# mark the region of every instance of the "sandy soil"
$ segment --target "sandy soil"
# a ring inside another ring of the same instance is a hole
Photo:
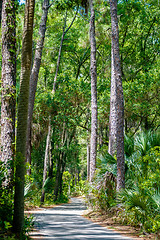
[[[129,237],[134,238],[132,239],[143,240],[159,240],[160,238],[160,236],[157,236],[153,234],[141,233],[140,229],[134,227],[121,225],[120,223],[115,223],[114,218],[106,215],[102,215],[102,214],[98,212],[94,212],[90,210],[86,210],[83,216],[88,219],[92,220],[93,222],[97,223],[102,226],[112,230],[118,232],[123,235]]]

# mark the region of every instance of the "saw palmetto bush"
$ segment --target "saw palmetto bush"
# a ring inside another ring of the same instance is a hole
[[[156,233],[160,231],[160,160],[160,132],[150,132],[138,132],[134,137],[125,136],[125,143],[124,147],[125,151],[125,167],[126,189],[124,190],[117,196],[116,191],[116,177],[117,169],[116,158],[111,156],[105,151],[98,155],[97,163],[97,167],[94,182],[86,188],[86,195],[89,203],[94,209],[102,211],[109,211],[117,209],[116,212],[120,221],[127,224],[141,227],[142,231],[149,232],[154,232]]]
[[[160,231],[160,190],[159,192],[160,186],[160,133],[148,131],[149,132],[140,132],[133,138],[125,137],[125,153],[127,169],[126,172],[126,189],[119,194],[118,198],[118,202],[122,204],[121,219],[127,223],[134,225],[139,225],[144,230],[150,232],[156,232]]]
[[[118,196],[118,200],[117,198],[118,203],[121,203],[122,209],[120,216],[122,221],[128,224],[130,224],[136,226],[140,226],[144,231],[151,232],[156,232],[160,231],[160,191],[155,191],[155,192],[136,186],[135,188],[123,190]]]
[[[116,163],[116,159],[113,157],[107,152],[104,153],[104,152],[98,155],[97,164],[96,174],[95,175],[94,180],[91,185],[88,183],[85,190],[86,200],[87,198],[87,203],[94,209],[100,211],[108,211],[108,210],[116,205],[116,200],[115,202],[116,196],[116,174],[117,170]]]

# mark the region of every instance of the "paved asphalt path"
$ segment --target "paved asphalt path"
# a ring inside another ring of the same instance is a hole
[[[57,206],[51,209],[40,210],[33,213],[35,222],[36,231],[32,232],[30,236],[34,239],[53,240],[88,240],[86,239],[93,240],[118,240],[116,239],[126,240],[124,239],[133,240],[131,238],[123,236],[111,230],[109,230],[81,216],[86,208],[85,207],[81,199],[76,198],[72,198],[71,203],[62,205],[61,206]]]

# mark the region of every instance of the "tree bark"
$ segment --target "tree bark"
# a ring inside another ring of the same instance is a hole
[[[56,178],[54,190],[54,200],[55,202],[58,198],[59,189],[60,183],[60,176],[61,172],[62,160],[62,156],[61,158],[62,153],[60,152],[57,160],[57,164],[56,168],[57,170],[56,174]]]
[[[63,159],[64,154],[63,151],[60,151],[58,156],[57,159],[57,165],[56,170],[57,168],[56,177],[54,192],[54,200],[55,202],[58,198],[60,190],[61,180],[62,171]],[[67,135],[66,124],[64,121],[63,126],[63,128],[61,136],[61,147],[63,148],[67,143]]]
[[[90,132],[91,131],[87,130],[87,181],[90,181]],[[89,107],[87,110],[86,121],[87,129],[89,129],[89,124],[88,124],[90,116]]]
[[[25,168],[25,160],[26,146],[27,128],[28,110],[29,88],[29,84],[31,68],[32,56],[32,44],[33,26],[34,12],[35,0],[26,0],[25,7],[24,27],[23,31],[22,50],[21,67],[20,88],[20,92],[18,106],[17,126],[16,149],[16,161],[15,165],[16,169],[15,176],[15,183],[14,206],[14,211],[13,224],[14,232],[21,235],[23,230],[24,220],[24,190]]]
[[[113,76],[114,74],[113,79],[115,78],[115,87],[116,101],[115,105],[116,115],[116,144],[117,164],[117,191],[120,191],[120,189],[125,187],[125,172],[124,151],[124,103],[123,96],[122,79],[121,66],[120,62],[119,45],[119,32],[118,28],[117,7],[117,0],[110,0],[110,7],[111,19],[112,39],[112,52]]]
[[[90,22],[90,35],[91,55],[90,64],[91,84],[91,135],[90,154],[90,183],[91,181],[92,183],[96,168],[96,164],[97,146],[97,76],[96,57],[96,48],[95,29],[95,15],[94,11],[93,2],[94,1],[90,0],[90,9],[91,13]]]
[[[62,156],[62,164],[60,176],[59,183],[59,193],[58,197],[60,198],[62,194],[63,179],[63,175],[66,163],[66,153],[63,153]]]
[[[53,148],[54,150],[54,142],[50,141],[49,148],[49,171],[48,176],[51,178],[53,178],[53,162],[52,153],[51,152]],[[51,132],[51,136],[54,135],[54,129],[52,129]]]
[[[113,54],[113,49],[111,49],[111,80],[110,97],[110,108],[109,125],[109,140],[108,151],[110,155],[114,156],[116,153],[116,83],[114,67]]]
[[[90,145],[87,139],[87,178],[88,182],[90,178]]]
[[[49,118],[48,131],[46,142],[45,158],[44,161],[43,177],[42,193],[41,198],[41,200],[42,204],[44,201],[45,194],[45,190],[44,188],[45,182],[47,178],[47,174],[49,159],[50,146],[51,136],[51,122],[49,121],[51,121]]]
[[[1,78],[2,83],[1,85],[2,89],[1,94],[1,160],[5,169],[6,169],[5,175],[4,186],[8,186],[11,184],[11,180],[13,176],[13,163],[15,151],[15,117],[16,95],[16,29],[15,14],[16,6],[15,1],[11,0],[3,0],[2,13],[2,73]]]
[[[40,66],[41,64],[42,52],[44,44],[45,35],[46,29],[46,25],[48,13],[48,10],[50,6],[49,4],[49,0],[44,0],[43,5],[43,12],[39,29],[39,39],[37,43],[35,52],[34,61],[30,77],[30,84],[29,97],[28,116],[27,138],[26,149],[26,162],[30,164],[31,164],[31,130],[33,113],[35,97],[35,95],[37,87],[38,78]],[[29,168],[27,171],[28,176],[31,172]]]

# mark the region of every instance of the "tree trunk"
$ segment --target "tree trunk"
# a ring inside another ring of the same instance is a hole
[[[32,54],[32,44],[33,26],[34,12],[35,0],[26,0],[25,7],[24,27],[23,32],[22,48],[21,69],[20,88],[20,92],[18,106],[17,126],[16,149],[16,161],[15,168],[16,166],[15,179],[15,184],[14,207],[14,215],[13,222],[14,232],[22,234],[24,222],[24,190],[25,168],[25,158],[26,148],[27,126],[28,110],[29,88],[29,84],[31,68]]]
[[[2,77],[1,82],[2,80],[1,88],[2,86],[1,97],[1,160],[6,170],[5,175],[4,185],[8,187],[11,183],[11,180],[13,176],[13,163],[15,151],[15,117],[16,95],[16,29],[15,14],[16,6],[15,1],[11,0],[3,0],[2,13]]]
[[[55,202],[58,198],[59,188],[60,183],[59,185],[60,181],[61,168],[62,162],[62,158],[61,160],[62,156],[61,158],[62,153],[60,151],[57,161],[57,165],[56,170],[57,168],[56,177],[56,178],[54,190],[54,200]]]
[[[63,153],[62,156],[62,166],[60,175],[59,184],[59,199],[61,197],[62,193],[63,179],[63,175],[66,163],[66,153]]]
[[[97,78],[96,59],[96,48],[95,29],[95,15],[93,6],[93,2],[94,1],[90,0],[90,9],[91,13],[90,22],[90,35],[91,55],[90,65],[91,83],[91,135],[90,154],[90,183],[91,181],[92,183],[95,172],[96,166],[97,144]]]
[[[124,107],[123,94],[122,81],[121,66],[120,62],[119,45],[119,32],[118,28],[117,7],[117,0],[110,0],[110,8],[111,18],[112,38],[112,55],[113,73],[111,73],[114,74],[113,80],[115,77],[115,85],[116,101],[115,105],[116,109],[116,143],[117,163],[117,191],[121,190],[120,189],[125,187],[125,172],[124,151]]]
[[[50,139],[49,150],[49,171],[48,176],[51,178],[53,178],[53,160],[51,152],[53,148],[54,150],[54,142],[53,144],[51,140]],[[51,137],[54,133],[54,130],[52,128],[51,133]]]
[[[109,125],[109,140],[108,151],[113,157],[115,153],[116,155],[116,83],[114,67],[113,54],[113,47],[111,50],[111,80],[110,97],[110,108]]]
[[[90,178],[90,145],[88,141],[87,143],[87,178],[88,182]]]
[[[54,191],[54,201],[56,201],[58,199],[60,190],[62,171],[63,160],[64,152],[60,151],[59,154],[57,161],[57,166],[56,179]],[[61,147],[63,148],[67,143],[67,137],[66,124],[64,121],[63,126],[63,128],[61,136]]]
[[[46,145],[45,156],[44,162],[43,177],[43,181],[42,190],[41,201],[43,204],[45,195],[45,190],[44,188],[45,182],[47,178],[47,171],[49,160],[50,145],[51,137],[51,121],[49,118],[48,133],[46,141]]]
[[[26,162],[30,164],[31,164],[31,130],[33,113],[35,97],[35,93],[36,93],[38,79],[39,71],[41,63],[42,52],[44,44],[45,34],[46,30],[46,26],[48,11],[50,5],[49,4],[49,0],[44,0],[43,5],[43,14],[42,14],[40,26],[39,31],[39,39],[37,43],[35,52],[34,61],[30,77],[30,84],[29,97],[28,116],[27,138],[26,149]],[[26,174],[30,175],[31,172],[29,168]]]

